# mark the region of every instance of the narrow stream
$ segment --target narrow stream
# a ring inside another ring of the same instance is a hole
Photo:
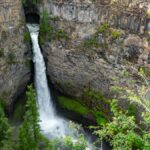
[[[28,24],[27,26],[30,32],[33,47],[34,59],[33,57],[35,72],[35,86],[36,90],[38,107],[39,111],[40,119],[41,120],[40,124],[42,132],[49,138],[57,138],[68,136],[66,135],[72,136],[74,135],[70,129],[69,126],[69,121],[63,118],[59,117],[56,113],[55,108],[54,108],[51,96],[50,89],[49,90],[46,74],[46,68],[42,53],[41,52],[40,47],[38,42],[39,26],[35,24]],[[90,150],[90,148],[86,148],[89,150]]]

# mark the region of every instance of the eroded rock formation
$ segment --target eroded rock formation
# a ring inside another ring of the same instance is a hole
[[[66,94],[71,96],[82,97],[83,91],[86,89],[100,92],[108,96],[111,85],[121,85],[119,84],[129,85],[124,77],[123,71],[131,72],[133,79],[134,79],[139,68],[143,67],[149,70],[150,56],[150,50],[148,38],[149,24],[149,19],[145,12],[148,9],[149,3],[145,1],[141,4],[135,5],[132,3],[127,3],[129,7],[127,8],[123,6],[117,8],[115,4],[102,3],[93,3],[93,1],[54,1],[48,1],[44,1],[39,10],[41,11],[46,10],[52,15],[51,18],[57,18],[55,19],[51,19],[50,24],[58,29],[63,29],[69,35],[69,40],[47,40],[43,46],[44,55],[47,61],[47,73],[50,79],[59,90]],[[98,33],[97,37],[98,45],[91,46],[87,46],[82,43],[93,38],[97,33],[99,28],[101,28],[106,22],[111,26],[104,31]],[[116,39],[115,37],[116,31],[119,35]],[[149,78],[148,74],[147,78]]]
[[[29,44],[25,44],[24,39],[24,33],[26,32],[26,28],[25,26],[23,9],[22,7],[21,0],[1,0],[0,3],[0,100],[4,100],[7,104],[7,105],[12,104],[12,103],[25,89],[27,84],[30,80],[31,75],[30,60],[31,54]]]

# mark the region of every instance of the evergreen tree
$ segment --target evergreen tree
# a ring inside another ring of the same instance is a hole
[[[10,139],[12,132],[11,127],[9,125],[8,120],[5,116],[4,110],[1,104],[0,105],[0,149],[3,149]]]
[[[26,93],[27,96],[26,111],[24,118],[24,121],[20,128],[19,133],[19,150],[37,150],[40,140],[41,136],[40,131],[39,120],[39,116],[36,104],[36,100],[35,98],[36,96],[35,91],[32,86],[28,86],[28,91]]]

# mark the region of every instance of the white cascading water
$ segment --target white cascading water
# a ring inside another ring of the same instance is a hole
[[[45,135],[49,138],[62,137],[69,135],[75,138],[74,135],[73,131],[70,130],[68,123],[68,121],[64,119],[59,117],[56,115],[54,107],[52,101],[46,75],[46,68],[43,56],[41,52],[40,47],[38,42],[39,26],[35,24],[27,24],[27,26],[30,32],[33,48],[34,57],[33,62],[34,60],[35,76],[35,84],[37,97],[38,107],[40,118],[40,125],[41,129]],[[86,150],[90,150],[89,145],[86,149]]]
[[[28,24],[27,26],[30,32],[32,42],[33,46],[34,59],[35,73],[35,85],[36,89],[38,106],[40,118],[41,121],[40,124],[42,131],[49,137],[54,137],[52,136],[59,137],[63,137],[68,134],[69,134],[69,130],[67,127],[68,122],[65,120],[61,118],[56,115],[54,107],[52,102],[50,93],[47,80],[46,73],[46,68],[42,53],[41,52],[40,47],[38,43],[39,26],[34,24]]]

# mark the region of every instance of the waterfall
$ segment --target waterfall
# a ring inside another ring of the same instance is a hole
[[[50,92],[48,85],[46,74],[46,68],[43,56],[41,52],[40,47],[38,41],[39,30],[39,26],[35,24],[27,24],[31,37],[33,49],[34,59],[33,57],[35,72],[35,84],[37,99],[38,108],[40,117],[40,126],[43,133],[49,138],[59,138],[64,137],[68,135],[72,137],[73,137],[74,142],[77,140],[76,135],[79,133],[75,130],[71,131],[69,127],[68,121],[63,118],[60,118],[56,113],[53,104]],[[87,150],[91,150],[91,147],[90,149],[89,146],[85,149]]]
[[[43,56],[41,52],[40,47],[38,42],[39,26],[34,24],[28,24],[27,26],[30,32],[33,48],[34,59],[33,57],[35,72],[35,86],[36,90],[38,107],[39,111],[40,119],[40,124],[42,132],[49,137],[63,137],[68,134],[69,134],[70,131],[69,130],[67,127],[68,122],[64,119],[61,118],[57,116],[53,105],[51,96],[50,91],[48,85],[46,74],[46,68]]]

